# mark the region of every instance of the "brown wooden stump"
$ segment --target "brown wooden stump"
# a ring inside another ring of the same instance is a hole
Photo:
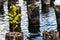
[[[57,31],[49,31],[51,32],[44,31],[43,34],[43,40],[58,40],[59,38],[59,32]]]
[[[6,37],[5,40],[23,40],[23,33],[15,32],[8,32],[10,33],[6,33]]]

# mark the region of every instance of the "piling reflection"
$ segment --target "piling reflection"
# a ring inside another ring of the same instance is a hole
[[[42,40],[42,36],[39,34],[35,34],[37,35],[30,35],[30,37],[27,37],[27,39],[32,40]]]

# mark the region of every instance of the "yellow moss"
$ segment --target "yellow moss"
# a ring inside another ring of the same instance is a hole
[[[14,16],[16,16],[16,12],[14,10]]]
[[[10,20],[9,23],[13,24],[12,20],[11,22]]]
[[[12,24],[14,23],[18,24],[20,22],[16,21],[20,19],[19,18],[23,15],[20,13],[17,14],[16,11],[19,10],[19,7],[14,6],[16,5],[11,5],[11,8],[13,12],[11,14],[10,12],[8,13],[9,19],[10,20],[12,20],[8,22]],[[15,24],[14,29],[18,27],[18,25],[16,25]]]
[[[15,5],[11,5],[12,10],[16,12],[17,8]]]
[[[13,18],[11,17],[9,17],[9,20],[13,20]]]
[[[14,27],[17,28],[19,26],[17,25]]]
[[[15,20],[18,20],[20,16],[21,18],[22,14],[20,14],[16,15],[17,16],[13,19]]]
[[[8,16],[14,17],[13,16],[10,12],[9,13],[8,11]]]
[[[19,22],[16,22],[17,25]]]
[[[16,23],[18,21],[14,20],[13,19],[13,23]]]

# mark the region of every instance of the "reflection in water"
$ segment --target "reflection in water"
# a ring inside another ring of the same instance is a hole
[[[26,38],[29,40],[42,40],[42,36],[39,34],[35,34],[37,35],[29,35],[31,36]]]

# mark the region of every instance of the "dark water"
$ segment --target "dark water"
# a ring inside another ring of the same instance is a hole
[[[40,36],[31,36],[26,39],[33,40],[42,40],[42,36],[38,35]]]

